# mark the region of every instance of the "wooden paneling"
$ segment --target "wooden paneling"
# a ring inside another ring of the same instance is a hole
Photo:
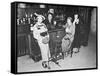
[[[37,53],[41,53],[39,52],[36,53],[35,51],[36,50],[34,49],[38,50],[40,49],[35,49],[38,48],[40,47],[38,45],[35,41],[37,40],[34,40],[32,34],[30,33],[30,29],[28,28],[30,28],[28,24],[28,26],[22,25],[23,26],[18,26],[18,56],[29,54],[33,55],[37,55]],[[73,8],[71,13],[70,11],[65,14],[69,14],[67,15],[70,16],[73,14],[74,17],[74,13],[78,12],[77,13],[79,14],[80,24],[79,22],[80,30],[81,30],[80,33],[81,37],[80,35],[81,39],[81,41],[82,43],[80,44],[88,43],[88,39],[90,27],[90,18],[91,14],[89,13],[91,13],[91,9],[89,8],[76,8],[78,9]],[[65,34],[64,29],[59,29],[61,30],[57,29],[55,30],[49,31],[50,37],[50,47],[51,51],[55,51],[54,50],[56,43],[56,42],[60,42],[62,38]],[[22,30],[22,35],[21,33]],[[75,10],[77,11],[74,11]]]

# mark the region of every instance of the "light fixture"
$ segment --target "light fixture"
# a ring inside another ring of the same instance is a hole
[[[40,8],[45,8],[45,5],[40,5]]]

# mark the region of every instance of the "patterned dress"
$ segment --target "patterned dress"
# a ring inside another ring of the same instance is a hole
[[[63,52],[68,51],[69,47],[70,49],[71,43],[72,43],[74,39],[75,29],[75,25],[73,24],[70,25],[66,24],[66,29],[65,30],[66,34],[62,40],[62,50]]]
[[[45,24],[41,23],[41,24],[36,23],[33,27],[32,30],[33,28],[33,35],[36,40],[37,38],[37,41],[39,45],[41,52],[42,60],[44,61],[48,61],[48,60],[50,56],[49,44],[48,43],[44,44],[43,41],[43,39],[47,38],[45,37],[49,38],[48,29],[47,29]]]

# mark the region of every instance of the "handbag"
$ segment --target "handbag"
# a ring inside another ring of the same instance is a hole
[[[45,45],[46,44],[49,42],[49,37],[46,37],[42,39],[42,41]]]

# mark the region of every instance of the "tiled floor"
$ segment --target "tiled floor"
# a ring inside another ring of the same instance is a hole
[[[90,36],[89,39],[89,43],[87,47],[81,47],[80,52],[76,54],[73,54],[73,56],[71,59],[69,56],[67,57],[63,60],[59,60],[59,62],[61,66],[61,67],[58,66],[52,62],[50,63],[51,69],[49,70],[61,70],[68,69],[66,70],[71,69],[76,69],[81,68],[79,69],[86,68],[95,68],[96,66],[96,41],[95,37]],[[18,63],[18,72],[25,72],[40,71],[48,71],[48,69],[44,69],[41,65],[42,61],[36,62],[36,63],[27,55],[25,56],[19,57],[18,60],[17,65]]]

